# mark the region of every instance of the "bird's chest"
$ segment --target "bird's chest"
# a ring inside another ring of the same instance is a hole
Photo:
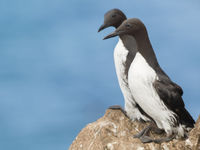
[[[138,52],[137,52],[135,57],[130,67],[128,75],[129,77],[129,81],[135,85],[135,87],[145,87],[152,86],[154,81],[158,78],[157,77],[156,73],[147,62],[142,55]]]
[[[115,66],[117,74],[117,76],[121,78],[125,78],[126,77],[125,73],[126,65],[127,56],[129,52],[128,51],[124,46],[121,40],[119,40],[119,41],[115,48],[114,53],[114,58]]]

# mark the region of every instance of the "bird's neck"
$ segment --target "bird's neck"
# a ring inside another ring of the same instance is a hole
[[[150,41],[148,35],[146,28],[143,29],[137,32],[134,36],[137,44],[138,52],[141,53],[142,57],[143,56],[150,66],[154,68],[158,66],[158,64],[156,56],[153,49]]]
[[[136,41],[134,37],[130,35],[121,35],[119,36],[122,41],[122,42],[124,46],[132,55],[132,56],[136,56],[135,55],[137,52],[137,48],[138,50]]]
[[[124,17],[123,17],[117,21],[117,23],[113,25],[116,29],[120,26],[123,22],[124,21],[127,19],[125,15]]]
[[[120,21],[114,25],[113,25],[115,28],[116,29],[119,27],[124,20]]]

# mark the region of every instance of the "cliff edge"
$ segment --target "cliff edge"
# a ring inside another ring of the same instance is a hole
[[[69,150],[200,150],[200,116],[197,121],[194,128],[190,131],[188,139],[184,140],[179,140],[175,139],[167,143],[158,144],[154,143],[150,143],[146,144],[141,143],[139,139],[133,138],[133,136],[143,129],[149,123],[143,123],[135,121],[132,121],[125,116],[120,110],[114,110],[108,109],[103,117],[94,122],[89,124],[84,128],[81,131],[71,145]],[[153,137],[158,138],[159,136],[150,132],[152,138]]]

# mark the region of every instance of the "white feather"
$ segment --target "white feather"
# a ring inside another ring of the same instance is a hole
[[[174,121],[172,120],[177,119],[173,116],[176,115],[165,106],[163,101],[160,98],[155,89],[153,85],[154,81],[159,79],[155,71],[151,68],[142,55],[138,52],[137,53],[130,67],[128,75],[131,78],[128,78],[128,83],[135,100],[146,113],[153,118],[159,128],[164,129],[167,134],[170,135],[175,132],[180,136],[184,136],[184,131],[182,126],[174,127]]]
[[[136,104],[130,90],[128,85],[128,81],[125,74],[125,67],[124,65],[128,54],[128,50],[124,47],[124,45],[120,38],[119,41],[116,46],[114,50],[114,59],[116,71],[117,76],[120,87],[124,97],[125,103],[125,111],[126,111],[128,116],[133,120],[138,119],[136,120],[142,119],[146,121],[150,120],[149,119],[140,113],[140,112],[136,106]]]

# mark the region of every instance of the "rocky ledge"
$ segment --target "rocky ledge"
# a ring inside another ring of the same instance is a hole
[[[94,122],[87,125],[78,135],[71,145],[69,150],[200,150],[200,116],[197,121],[194,128],[190,131],[188,139],[183,140],[179,140],[175,139],[167,143],[158,144],[154,143],[150,143],[146,144],[141,143],[139,139],[133,138],[133,135],[137,134],[143,128],[149,124],[147,123],[143,123],[135,121],[131,121],[119,110],[114,110],[108,109],[103,117]],[[160,136],[150,133],[152,137],[158,138]]]

